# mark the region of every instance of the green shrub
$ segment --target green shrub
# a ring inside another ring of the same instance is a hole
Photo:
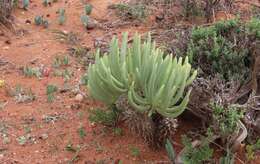
[[[146,5],[140,4],[129,4],[122,3],[118,4],[115,4],[109,7],[116,10],[116,14],[121,17],[125,19],[134,19],[142,21],[143,20],[148,16],[148,10]]]
[[[150,35],[148,39],[145,43],[141,44],[141,38],[139,35],[135,35],[133,45],[128,48],[127,41],[127,34],[124,34],[121,50],[118,45],[118,39],[113,38],[110,48],[109,54],[102,57],[101,58],[98,50],[96,54],[96,63],[89,66],[88,75],[89,76],[88,87],[90,94],[95,98],[107,104],[113,104],[122,94],[127,94],[130,105],[138,111],[143,113],[147,112],[150,116],[156,112],[166,117],[176,117],[182,113],[185,109],[189,99],[190,90],[185,94],[186,87],[191,84],[197,73],[197,71],[192,71],[187,56],[184,61],[182,58],[174,58],[170,55],[166,55],[159,49],[155,47],[155,43],[151,43],[151,39]]]
[[[260,19],[258,18],[252,18],[247,24],[247,26],[246,24],[248,34],[251,35],[255,36],[257,39],[260,39]]]
[[[249,70],[248,62],[249,60],[249,48],[244,46],[246,45],[242,41],[245,37],[245,33],[244,33],[239,21],[236,19],[234,20],[222,21],[215,24],[214,26],[194,28],[191,33],[191,38],[188,44],[187,54],[193,66],[198,67],[202,70],[202,73],[208,76],[211,75],[220,74],[223,79],[228,80],[241,80],[245,79],[248,74]],[[257,29],[252,24],[252,29]]]
[[[107,110],[103,110],[98,108],[97,109],[91,110],[90,114],[88,120],[89,118],[89,121],[93,123],[97,123],[102,124],[106,126],[115,126],[115,125],[117,121],[118,115],[118,111],[114,108],[108,108]]]
[[[195,148],[193,147],[191,139],[186,136],[182,136],[182,143],[184,146],[184,153],[182,157],[183,162],[186,164],[200,164],[204,162],[209,161],[213,156],[213,149],[210,148],[209,144],[209,138],[211,137],[203,137],[201,142],[202,142],[199,146]]]
[[[254,159],[256,154],[255,155],[256,151],[260,150],[260,137],[255,144],[249,145],[246,146],[246,156],[248,161],[250,161]]]
[[[226,138],[231,135],[238,130],[238,122],[242,117],[243,119],[243,111],[231,106],[227,107],[226,108],[220,105],[216,104],[212,104],[213,112],[213,116],[214,122],[217,126],[217,130],[218,129],[221,136],[222,137]]]
[[[221,21],[217,22],[214,26],[216,33],[223,36],[228,35],[228,33],[235,29],[235,30],[239,30],[240,26],[240,24],[239,19],[230,19],[232,20],[225,21]]]

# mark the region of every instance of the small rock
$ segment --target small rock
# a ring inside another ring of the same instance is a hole
[[[9,138],[7,137],[3,137],[3,144],[9,144],[11,142]]]
[[[86,30],[91,30],[97,27],[98,23],[95,19],[91,18],[90,18],[88,22],[88,24],[86,28],[88,29]]]
[[[51,69],[46,67],[44,68],[43,68],[42,72],[43,76],[48,77],[50,75]]]
[[[83,97],[84,98],[82,94],[77,94],[75,98],[75,100],[79,102],[83,101]]]
[[[11,48],[9,46],[5,46],[4,45],[3,50],[9,50]]]
[[[39,138],[43,140],[46,140],[48,138],[48,134],[44,133],[39,137]]]

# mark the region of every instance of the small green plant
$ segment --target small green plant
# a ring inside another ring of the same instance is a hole
[[[191,139],[186,136],[182,136],[182,142],[184,146],[184,153],[182,157],[183,162],[189,164],[200,164],[204,162],[208,161],[212,158],[213,154],[213,149],[210,148],[209,143],[209,137],[202,138],[202,143],[197,147],[195,149],[192,145]]]
[[[27,66],[26,65],[23,69],[23,74],[27,77],[35,77],[40,78],[42,75],[40,68],[36,67],[35,68]]]
[[[71,152],[77,152],[77,147],[74,147],[73,144],[72,145],[70,141],[66,146],[65,149],[66,151]]]
[[[73,75],[73,72],[71,70],[67,69],[65,69],[63,73],[63,77],[65,82],[69,81]]]
[[[83,126],[81,124],[79,130],[78,128],[78,133],[81,139],[82,137],[82,139],[86,136],[86,132]]]
[[[55,98],[54,95],[54,93],[58,91],[58,87],[54,85],[47,85],[46,91],[47,97],[47,101],[49,102],[53,102]]]
[[[26,136],[21,136],[16,139],[20,146],[21,145],[25,145],[27,143],[27,139]]]
[[[131,155],[134,157],[139,157],[141,153],[138,147],[132,146],[129,147]]]
[[[72,32],[68,32],[59,30],[52,30],[53,34],[55,34],[55,39],[56,39],[62,42],[63,43],[65,42],[66,43],[74,45],[77,45],[79,41],[79,39],[76,33]]]
[[[43,20],[42,24],[44,28],[48,28],[49,26],[49,21],[47,20]]]
[[[59,14],[58,19],[59,25],[63,25],[65,23],[66,19],[65,13],[65,9],[59,9],[58,12]]]
[[[23,3],[23,9],[26,10],[28,9],[30,2],[29,0],[24,0],[22,1]]]
[[[243,111],[231,106],[226,108],[220,105],[216,104],[212,104],[213,112],[213,116],[214,122],[216,125],[217,126],[216,129],[220,129],[219,130],[221,137],[226,139],[231,135],[238,130],[238,122],[242,117],[243,119]]]
[[[53,67],[58,68],[62,66],[68,66],[69,64],[69,57],[67,56],[56,56],[53,63]]]
[[[19,4],[19,1],[17,0],[12,0],[12,4],[14,8],[17,8]]]
[[[175,152],[172,144],[170,140],[168,138],[166,141],[165,147],[169,160],[174,163],[175,157]]]
[[[235,162],[235,157],[233,153],[232,155],[232,153],[228,148],[226,156],[220,158],[219,163],[220,164],[234,164]]]
[[[61,70],[57,70],[59,69],[54,70],[54,76],[57,77],[63,77],[65,82],[69,81],[73,75],[73,72],[70,70],[66,68],[67,69]]]
[[[85,15],[82,15],[80,19],[81,19],[81,21],[85,28],[87,28],[89,23],[89,16]]]
[[[87,85],[88,83],[88,76],[89,75],[85,74],[81,77],[80,82],[80,84],[83,85]]]
[[[148,15],[148,10],[146,5],[139,3],[135,4],[131,4],[121,3],[119,4],[115,4],[110,6],[111,9],[115,9],[116,10],[116,14],[121,17],[127,20],[128,19],[132,20],[136,20],[143,21]]]
[[[10,96],[14,97],[16,102],[18,103],[22,103],[31,102],[35,100],[36,99],[36,95],[32,92],[31,88],[27,89],[28,88],[24,88],[20,85],[16,85],[15,89],[12,89],[8,91]]]
[[[92,11],[93,7],[91,4],[86,4],[84,7],[85,11],[84,9],[86,15],[90,15]]]
[[[247,23],[246,27],[247,29],[247,33],[250,35],[254,36],[258,39],[260,39],[260,18],[253,18]]]
[[[35,16],[34,21],[35,25],[40,26],[38,25],[42,25],[43,21],[43,16]]]
[[[259,150],[260,150],[260,139],[258,139],[256,143],[251,145],[247,145],[246,148],[246,156],[248,161],[250,161],[254,159],[255,157],[255,152]]]
[[[118,118],[118,111],[115,109],[110,108],[107,110],[95,109],[91,110],[89,117],[89,121],[94,123],[98,123],[102,124],[106,126],[115,126],[116,123]]]
[[[49,0],[43,0],[42,3],[45,7],[47,7],[49,3]]]
[[[118,136],[122,136],[123,134],[123,130],[120,128],[117,127],[113,129],[113,131],[114,135]]]
[[[25,135],[26,134],[31,133],[32,129],[31,130],[30,126],[24,126]]]

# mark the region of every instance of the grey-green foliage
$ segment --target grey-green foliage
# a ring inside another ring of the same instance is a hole
[[[221,21],[212,26],[206,27],[200,27],[192,29],[191,38],[189,42],[187,53],[190,59],[193,66],[201,68],[201,69],[205,75],[212,75],[219,74],[226,80],[241,80],[245,79],[248,74],[249,70],[248,63],[249,59],[248,54],[249,54],[249,50],[245,43],[244,39],[246,39],[245,28],[238,19],[233,19],[235,20]],[[252,30],[248,30],[252,33],[256,32],[256,24],[252,24]]]
[[[43,16],[35,16],[34,21],[35,25],[40,26],[38,25],[42,25],[43,21]]]
[[[260,18],[252,18],[246,25],[247,29],[247,33],[250,35],[251,35],[255,36],[259,41],[260,37]]]
[[[83,27],[87,27],[89,23],[89,16],[85,15],[83,15],[80,17],[82,24],[85,26]]]
[[[99,108],[91,110],[90,114],[88,118],[90,122],[95,123],[104,124],[102,125],[109,126],[115,126],[116,124],[119,112],[116,108],[112,106],[113,107],[111,107],[106,110],[98,109]]]
[[[248,161],[250,161],[254,159],[256,154],[256,152],[260,150],[260,138],[258,138],[255,144],[251,144],[246,146],[246,156]]]
[[[26,10],[28,9],[30,2],[29,0],[23,0],[23,9]]]
[[[65,23],[66,19],[65,13],[65,9],[59,9],[58,13],[59,13],[58,21],[60,25],[63,25]]]
[[[168,157],[171,162],[174,162],[175,158],[175,152],[172,144],[170,140],[168,138],[166,141],[165,147]]]
[[[238,121],[244,116],[243,111],[241,111],[237,108],[231,106],[227,107],[222,106],[217,104],[212,104],[213,112],[213,118],[218,130],[219,130],[221,137],[226,138],[231,135],[238,130]]]
[[[233,153],[232,154],[231,150],[228,149],[227,152],[226,156],[220,158],[219,160],[219,164],[234,164],[235,162],[235,157]]]
[[[147,6],[141,3],[131,4],[124,3],[120,3],[118,4],[114,4],[110,6],[110,8],[115,9],[117,15],[124,19],[129,19],[138,20],[142,21],[143,20],[147,17],[149,12]]]
[[[96,62],[94,65],[90,65],[88,72],[89,78],[88,88],[91,95],[95,98],[107,104],[113,104],[122,94],[127,94],[130,105],[140,112],[146,112],[150,115],[156,112],[167,117],[176,117],[182,113],[185,109],[189,99],[190,90],[185,94],[186,87],[191,84],[197,73],[197,71],[192,71],[187,56],[184,60],[181,58],[173,58],[172,55],[166,55],[160,49],[156,48],[155,43],[152,43],[150,35],[145,43],[141,44],[141,38],[139,35],[135,35],[132,45],[128,47],[127,42],[128,38],[126,32],[123,37],[121,48],[119,48],[118,39],[113,38],[110,48],[110,52],[102,57],[101,58],[98,50],[96,54]]]
[[[210,136],[206,137],[202,137],[202,142],[199,146],[195,148],[193,147],[191,139],[186,136],[182,136],[182,143],[184,146],[184,152],[182,158],[184,164],[202,164],[202,163],[210,160],[213,156],[213,149],[211,149],[209,145],[210,143]]]
[[[23,69],[23,74],[27,77],[35,77],[40,78],[42,75],[42,73],[39,67],[33,67],[25,66]]]
[[[91,4],[87,4],[84,6],[85,12],[86,15],[90,15],[92,11],[93,7]]]
[[[55,91],[56,93],[58,89],[58,87],[54,85],[47,85],[46,89],[47,99],[48,102],[53,102],[55,98],[54,95]]]
[[[49,3],[49,0],[43,0],[42,3],[45,7],[47,7]]]

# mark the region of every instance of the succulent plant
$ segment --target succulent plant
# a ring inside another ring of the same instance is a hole
[[[185,94],[185,90],[188,85],[190,85],[197,75],[197,71],[192,71],[191,66],[188,62],[188,58],[187,56],[183,62],[182,58],[173,58],[171,54],[164,57],[164,53],[160,49],[156,48],[155,43],[152,43],[150,34],[145,43],[141,44],[141,38],[139,35],[135,35],[133,45],[128,48],[127,41],[127,34],[124,33],[121,48],[119,48],[118,39],[113,38],[110,46],[110,50],[109,54],[102,57],[101,58],[98,50],[96,54],[96,62],[94,65],[90,65],[88,74],[89,76],[89,83],[88,87],[91,95],[97,99],[108,104],[112,104],[123,94],[127,94],[128,98],[129,104],[139,112],[146,113],[150,116],[157,113],[165,117],[169,117],[174,118],[180,115],[185,109],[189,99],[191,89]]]
[[[66,19],[65,13],[65,9],[59,9],[58,14],[59,12],[59,15],[58,20],[60,25],[63,25],[65,23]]]
[[[92,11],[93,7],[91,4],[87,4],[84,6],[85,12],[86,15],[90,15]]]
[[[43,0],[42,4],[46,7],[48,6],[49,2],[49,0]]]
[[[81,17],[81,21],[85,28],[87,28],[89,21],[89,16],[85,15],[82,15]]]
[[[42,24],[44,28],[48,28],[49,24],[49,21],[47,20],[43,20]]]
[[[40,25],[43,23],[43,17],[41,16],[35,16],[34,21],[35,25],[39,26]]]
[[[126,63],[125,59],[126,55],[127,38],[125,36],[122,45],[123,49],[119,50],[118,41],[115,37],[112,40],[110,49],[110,53],[109,55],[105,55],[101,58],[99,49],[95,55],[96,57],[96,62],[94,65],[90,65],[88,71],[89,79],[89,83],[88,87],[90,92],[93,97],[107,104],[113,104],[118,98],[118,97],[124,93],[127,93],[128,75],[126,67]]]
[[[23,9],[27,10],[29,6],[29,2],[30,4],[29,0],[23,0]]]

